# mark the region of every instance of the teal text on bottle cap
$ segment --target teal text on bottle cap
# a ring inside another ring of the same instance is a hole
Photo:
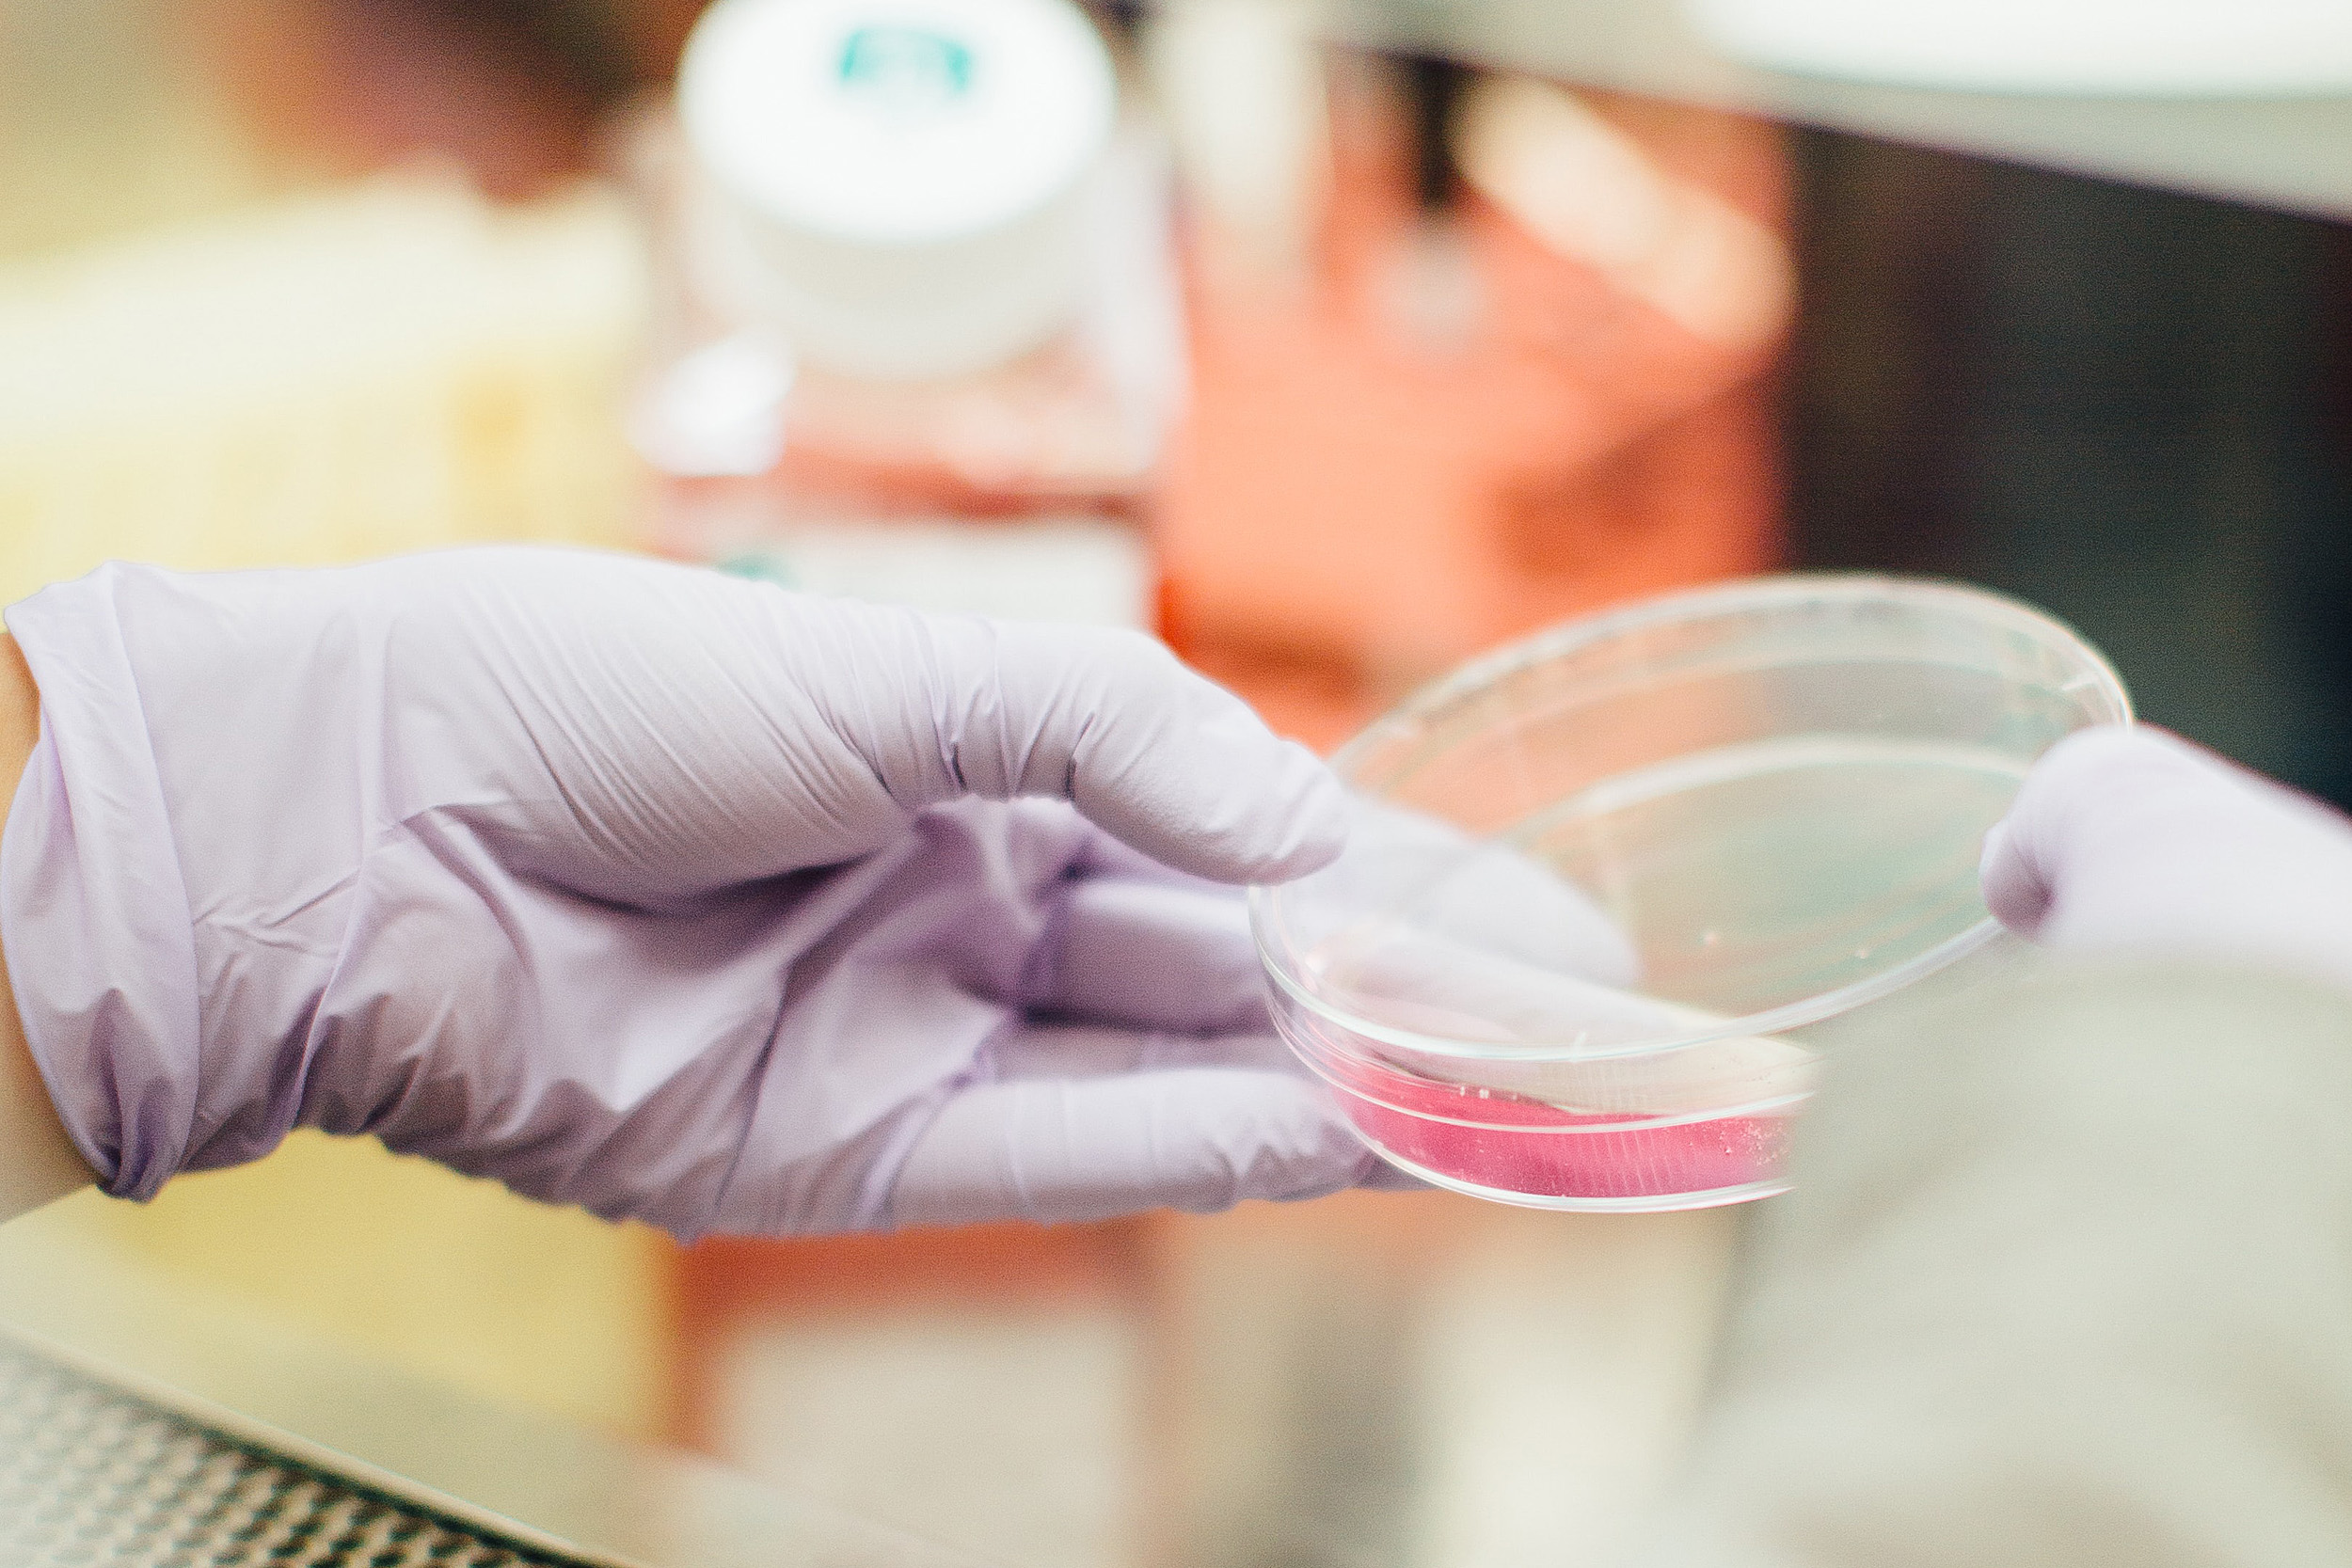
[[[976,57],[969,44],[956,37],[918,27],[871,24],[858,27],[846,40],[839,57],[838,77],[840,85],[897,112],[936,111],[953,106],[971,93]]]

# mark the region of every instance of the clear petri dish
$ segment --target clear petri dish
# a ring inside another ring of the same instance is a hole
[[[2131,721],[2128,694],[2106,659],[2071,629],[2022,604],[1969,587],[1883,577],[1796,574],[1668,596],[1564,626],[1486,657],[1406,700],[1332,759],[1360,814],[1347,850],[1330,868],[1252,895],[1252,920],[1279,1030],[1334,1090],[1361,1135],[1389,1161],[1436,1184],[1502,1201],[1565,1210],[1660,1211],[1735,1202],[1774,1192],[1789,1120],[1811,1092],[1821,1032],[1867,1018],[1931,976],[1985,963],[2008,940],[1984,909],[1977,879],[1981,842],[2039,755],[2074,730]]]

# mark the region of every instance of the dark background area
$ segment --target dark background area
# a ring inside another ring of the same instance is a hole
[[[1791,551],[1797,565],[1900,569],[1967,578],[2022,596],[2068,620],[2111,656],[2143,715],[2304,788],[2352,802],[2352,229],[2326,222],[1823,132],[1793,135],[1804,297],[1788,401]]]

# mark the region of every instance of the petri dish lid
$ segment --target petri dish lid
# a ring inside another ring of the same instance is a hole
[[[1866,671],[1882,660],[1896,673],[1977,672],[1979,656],[2056,697],[2078,716],[2058,726],[2131,721],[2130,699],[2110,665],[2072,629],[2026,605],[1972,587],[1867,575],[1796,574],[1679,593],[1570,623],[1491,653],[1407,697],[1331,759],[1342,779],[1375,800],[1517,716],[1524,676],[1541,674],[1549,702],[1566,692],[1574,708],[1590,697],[1645,697],[1637,671],[1666,678],[1779,668]],[[1353,846],[1338,863],[1297,882],[1251,890],[1252,925],[1267,974],[1289,998],[1360,1038],[1428,1057],[1509,1062],[1592,1060],[1642,1055],[1712,1041],[1764,1036],[1821,1022],[1913,984],[1990,942],[1998,927],[1974,896],[1974,847],[1964,859],[1972,915],[1918,945],[1854,953],[1855,966],[1831,982],[1742,1007],[1711,1001],[1694,1014],[1671,995],[1626,995],[1643,1017],[1613,1038],[1566,1037],[1507,1025],[1493,1035],[1405,1024],[1388,993],[1369,1011],[1351,984],[1334,990],[1317,976],[1324,935],[1371,911],[1383,922],[1400,915],[1502,842],[1474,831],[1432,870],[1405,856],[1394,878]],[[1691,633],[1750,620],[1795,633],[1725,646]],[[1486,956],[1473,939],[1446,957],[1453,967],[1473,970]],[[1518,923],[1508,907],[1481,924],[1499,930]],[[1508,758],[1487,758],[1486,773],[1518,774]],[[1808,750],[1810,736],[1796,733],[1791,754]],[[1827,832],[1845,832],[1843,816],[1826,821]],[[1428,930],[1454,941],[1443,925]]]

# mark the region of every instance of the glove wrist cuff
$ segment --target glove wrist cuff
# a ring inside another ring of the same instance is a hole
[[[140,693],[113,598],[119,570],[110,567],[18,604],[7,615],[41,693],[41,729],[0,835],[0,932],[28,1046],[76,1148],[113,1196],[147,1199],[190,1161],[198,1113],[200,1031],[197,961],[185,889],[163,788],[143,720]]]

